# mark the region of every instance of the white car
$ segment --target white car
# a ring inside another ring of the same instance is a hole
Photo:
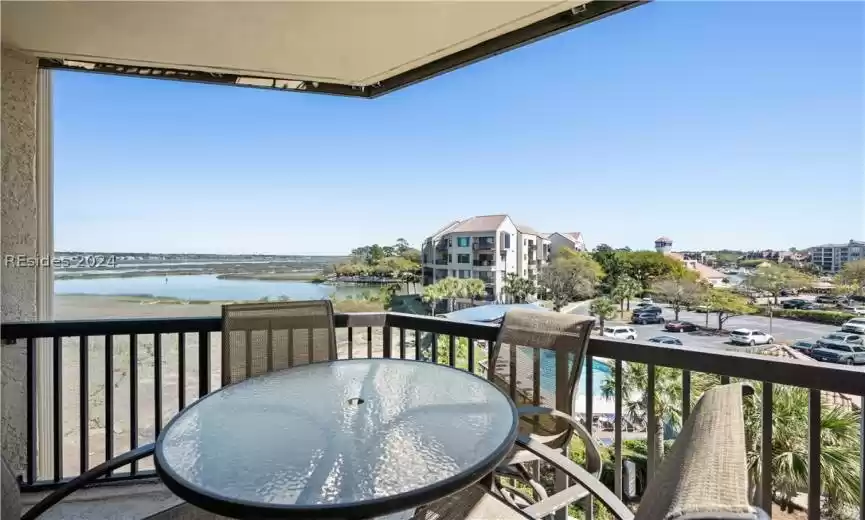
[[[730,332],[730,340],[735,344],[749,345],[752,346],[758,344],[770,344],[774,343],[774,338],[770,335],[761,331],[746,329],[738,329]]]
[[[841,331],[844,332],[859,334],[865,334],[865,318],[854,318],[842,324]]]
[[[602,336],[620,339],[635,340],[637,337],[637,333],[634,328],[625,326],[610,326],[604,328],[602,332]]]

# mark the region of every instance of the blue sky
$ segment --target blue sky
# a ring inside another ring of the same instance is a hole
[[[55,72],[55,238],[57,250],[235,253],[343,253],[360,244],[391,243],[402,236],[414,244],[449,221],[474,215],[504,213],[541,231],[582,231],[588,243],[649,249],[658,234],[672,236],[676,249],[805,247],[825,242],[865,238],[865,49],[865,4],[857,2],[657,2],[600,21],[372,101],[64,72]]]

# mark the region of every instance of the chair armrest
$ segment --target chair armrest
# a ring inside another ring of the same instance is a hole
[[[53,492],[39,502],[28,509],[26,513],[22,515],[21,520],[33,520],[58,503],[67,496],[91,483],[95,480],[120,467],[124,466],[153,454],[155,445],[153,442],[134,449],[102,463],[76,477]]]
[[[523,406],[518,408],[518,414],[520,417],[528,415],[548,415],[556,417],[566,421],[574,428],[574,433],[580,437],[584,444],[586,449],[586,470],[597,477],[599,477],[603,466],[599,444],[586,429],[581,422],[572,416],[552,408],[536,406]]]
[[[517,439],[516,444],[528,450],[551,464],[575,480],[592,495],[602,503],[618,518],[622,520],[633,520],[633,515],[627,507],[605,486],[594,476],[584,469],[563,455],[535,440],[521,434]]]
[[[707,518],[754,519],[758,514],[748,501],[748,479],[743,402],[743,396],[753,392],[752,388],[738,383],[715,387],[705,392],[684,424],[671,449],[650,481],[636,515],[637,519],[684,517],[691,519]]]

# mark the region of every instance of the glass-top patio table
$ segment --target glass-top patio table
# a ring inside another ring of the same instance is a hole
[[[488,475],[510,451],[517,435],[517,412],[511,400],[495,386],[468,372],[436,364],[405,360],[365,359],[311,364],[255,377],[216,391],[185,409],[164,428],[157,441],[155,455],[157,469],[166,486],[181,498],[201,508],[224,516],[271,518],[369,518],[414,508],[458,491]]]

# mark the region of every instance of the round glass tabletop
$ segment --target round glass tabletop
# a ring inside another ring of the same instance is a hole
[[[409,509],[458,491],[492,471],[511,449],[517,434],[517,412],[511,400],[496,387],[471,373],[436,364],[405,360],[363,359],[312,364],[263,375],[221,389],[185,409],[168,424],[157,440],[155,455],[157,468],[165,484],[178,496],[205,509],[228,516],[364,518]]]

